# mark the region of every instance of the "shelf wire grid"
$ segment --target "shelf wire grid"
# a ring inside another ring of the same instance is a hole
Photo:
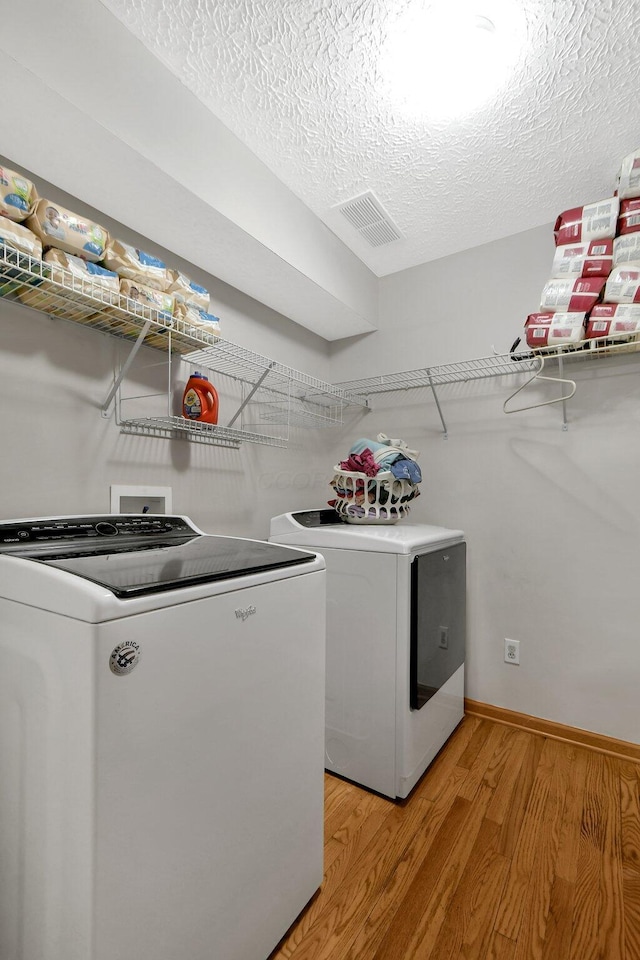
[[[344,406],[355,404],[366,406],[366,402],[316,377],[308,375],[224,339],[205,327],[194,326],[106,288],[88,277],[78,276],[56,264],[44,262],[19,251],[0,240],[0,296],[49,315],[72,321],[134,343],[147,322],[149,326],[144,343],[161,351],[180,354],[186,362],[223,375],[252,388],[263,378],[253,403],[264,401],[264,410],[259,419],[266,422],[309,425],[341,424]],[[283,438],[270,438],[278,444]]]
[[[513,354],[508,354],[446,364],[343,382],[337,385],[346,392],[366,397],[370,395],[446,384],[464,382],[524,372],[533,372],[540,367],[540,361],[532,356],[526,356],[516,362]]]
[[[352,395],[358,395],[361,399],[373,395],[397,391],[459,383],[523,373],[538,373],[545,363],[557,361],[595,360],[601,357],[640,351],[640,342],[634,339],[614,341],[609,339],[599,340],[593,339],[579,342],[570,346],[552,346],[531,351],[494,355],[487,357],[444,364],[395,373],[340,382],[337,387]]]
[[[119,420],[119,425],[123,433],[174,439],[180,437],[196,442],[238,449],[241,443],[248,442],[277,447],[287,447],[287,439],[263,434],[190,420],[174,416],[150,417]]]
[[[0,296],[14,300],[18,303],[49,315],[72,321],[129,341],[135,341],[147,321],[151,324],[144,344],[165,351],[173,350],[183,354],[193,350],[195,346],[215,344],[216,338],[208,329],[194,326],[102,286],[88,277],[80,277],[56,264],[44,262],[22,253],[0,241]]]
[[[303,373],[276,361],[266,358],[250,350],[219,338],[214,346],[199,349],[185,355],[184,359],[195,366],[199,365],[242,381],[254,383],[267,370],[266,382],[271,390],[279,385],[287,396],[322,407],[337,408],[352,404],[367,405],[364,401],[342,389],[312,376]]]

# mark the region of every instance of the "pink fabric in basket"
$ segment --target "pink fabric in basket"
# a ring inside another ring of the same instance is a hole
[[[340,468],[348,472],[356,472],[363,473],[368,477],[373,477],[379,472],[379,466],[375,460],[372,452],[369,448],[365,448],[361,453],[356,454],[352,454],[345,460],[339,463]]]

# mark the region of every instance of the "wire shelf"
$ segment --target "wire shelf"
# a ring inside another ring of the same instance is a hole
[[[216,336],[206,329],[194,326],[104,287],[87,277],[79,277],[58,265],[41,261],[21,253],[0,241],[0,296],[14,300],[20,304],[50,315],[82,324],[117,337],[131,341],[136,340],[147,321],[151,324],[144,343],[164,351],[172,350],[184,354],[203,344],[210,345],[216,342]]]
[[[259,417],[261,422],[268,423],[281,424],[288,421],[292,425],[320,428],[332,427],[343,422],[342,413],[342,406],[326,406],[302,401],[294,397],[288,402],[282,398],[258,403]]]
[[[350,395],[359,395],[360,399],[373,395],[405,390],[459,383],[523,373],[534,373],[545,362],[561,359],[565,361],[594,360],[600,357],[640,351],[640,341],[585,340],[570,346],[552,346],[531,351],[504,354],[421,368],[413,370],[342,382],[336,385]]]
[[[540,362],[529,354],[516,362],[516,355],[508,354],[421,368],[413,370],[343,382],[337,385],[349,393],[364,396],[445,384],[463,382],[536,370]]]
[[[190,420],[179,417],[168,416],[119,420],[119,425],[123,433],[172,439],[182,438],[201,443],[237,449],[243,441],[278,447],[287,447],[287,438],[261,434]]]
[[[248,386],[254,404],[264,405],[258,420],[275,424],[318,426],[342,423],[343,409],[352,404],[366,406],[366,401],[328,383],[226,340],[206,328],[193,325],[105,288],[90,277],[78,276],[54,263],[44,262],[21,252],[0,240],[0,296],[49,315],[84,325],[135,344],[147,325],[144,344],[168,353],[176,353],[189,363]],[[243,440],[286,446],[285,440],[237,430],[231,442],[235,444]],[[212,442],[206,433],[201,437],[193,422],[186,421],[186,432],[205,442]],[[170,427],[172,434],[185,432],[184,425]],[[124,421],[121,428],[129,430],[129,424],[143,421]]]
[[[253,383],[266,372],[265,384],[272,388],[276,385],[286,388],[289,395],[303,402],[308,402],[320,406],[329,406],[357,404],[366,405],[363,401],[340,388],[287,366],[220,338],[213,346],[199,349],[184,356],[186,360],[195,366],[199,365],[241,381]]]

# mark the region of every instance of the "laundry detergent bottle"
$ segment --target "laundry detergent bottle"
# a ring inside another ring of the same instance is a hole
[[[219,403],[217,391],[205,375],[195,371],[190,377],[184,389],[182,405],[182,413],[184,418],[213,424],[217,424]]]

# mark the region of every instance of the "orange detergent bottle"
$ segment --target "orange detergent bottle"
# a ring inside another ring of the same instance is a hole
[[[219,404],[218,395],[216,390],[206,376],[198,372],[194,372],[190,377],[184,389],[182,405],[182,413],[184,418],[214,424],[218,423],[218,410]]]

